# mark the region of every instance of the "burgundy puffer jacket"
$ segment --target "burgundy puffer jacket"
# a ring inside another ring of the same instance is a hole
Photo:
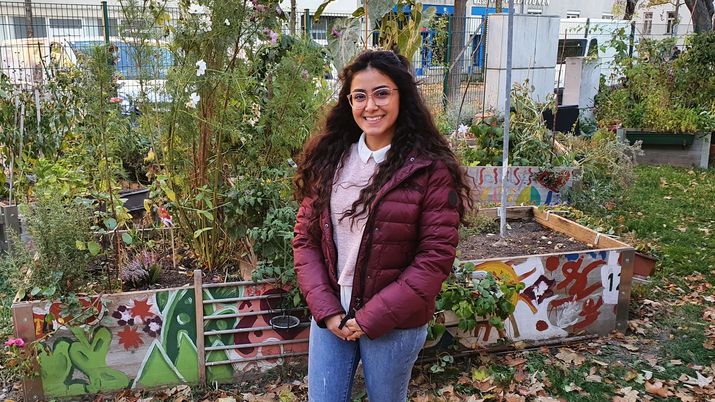
[[[372,211],[367,221],[356,265],[351,306],[357,309],[356,320],[368,338],[375,339],[395,328],[411,328],[423,325],[430,321],[434,313],[436,297],[453,264],[458,238],[459,213],[457,207],[459,200],[449,171],[443,162],[410,157],[405,164],[377,194],[372,202]],[[327,207],[319,214],[320,232],[311,229],[311,222],[318,216],[312,207],[312,198],[306,198],[299,209],[293,243],[295,266],[298,282],[314,318],[320,326],[324,326],[324,320],[334,315],[345,313],[340,303],[336,269],[337,253],[333,238],[330,212]]]

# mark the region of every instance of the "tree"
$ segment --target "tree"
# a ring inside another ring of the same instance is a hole
[[[624,20],[631,20],[633,17],[635,13],[636,7],[638,0],[626,0],[626,5],[625,9]]]
[[[454,4],[455,8],[451,26],[451,36],[452,40],[450,48],[450,54],[448,78],[448,100],[452,103],[458,102],[461,83],[462,61],[464,58],[463,49],[465,40],[466,16],[466,0],[455,0]]]
[[[712,0],[685,0],[686,5],[690,11],[693,24],[694,32],[698,33],[705,32],[713,31],[713,17],[715,13],[715,6]]]

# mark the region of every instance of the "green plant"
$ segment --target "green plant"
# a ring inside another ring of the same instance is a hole
[[[282,16],[273,4],[243,3],[238,5],[219,2],[209,2],[192,8],[182,3],[182,19],[173,31],[176,40],[171,44],[175,62],[167,77],[166,88],[172,99],[168,112],[148,119],[143,126],[160,128],[161,151],[156,157],[157,174],[155,184],[161,197],[155,201],[171,210],[182,234],[188,240],[201,263],[209,270],[238,268],[241,259],[248,257],[256,263],[254,245],[260,236],[249,238],[249,230],[262,225],[271,209],[262,197],[252,198],[253,186],[268,167],[282,169],[299,150],[315,125],[319,110],[324,106],[328,95],[322,80],[326,67],[324,51],[314,43],[277,34]],[[266,246],[266,254],[276,253]]]
[[[78,243],[87,244],[92,242],[91,224],[92,220],[91,211],[81,202],[66,202],[58,197],[39,199],[30,207],[27,215],[28,229],[34,243],[34,255],[31,261],[26,260],[31,251],[21,251],[22,244],[18,242],[16,254],[12,263],[17,272],[18,277],[25,279],[18,289],[21,297],[27,296],[36,297],[52,297],[66,295],[85,289],[91,281],[89,268],[90,256],[88,252],[77,248]]]
[[[466,223],[467,224],[460,226],[460,239],[482,234],[493,233],[497,233],[499,229],[499,225],[498,221],[491,217],[480,215],[476,209],[468,211],[465,219]]]
[[[444,282],[436,304],[438,311],[450,310],[458,317],[458,328],[463,331],[470,332],[474,331],[479,321],[484,320],[497,329],[503,337],[504,320],[512,314],[516,306],[516,296],[524,288],[524,284],[520,282],[516,283],[505,281],[489,272],[485,273],[482,278],[471,278],[475,267],[473,263],[466,263],[462,264],[456,260],[457,272],[453,274]],[[431,334],[438,335],[444,332],[444,325],[433,321]]]

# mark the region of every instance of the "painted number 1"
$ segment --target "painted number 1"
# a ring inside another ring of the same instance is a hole
[[[608,276],[609,286],[609,291],[613,291],[614,279],[614,273],[610,273]],[[616,285],[615,290],[618,291],[619,289],[620,283],[620,272],[618,275],[618,281],[619,283]]]

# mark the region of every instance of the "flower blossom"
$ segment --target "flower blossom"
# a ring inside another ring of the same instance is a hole
[[[226,26],[230,26],[231,25],[230,21],[226,18],[224,21],[224,25]]]
[[[22,348],[25,344],[24,339],[11,337],[3,344],[8,347],[15,346]]]
[[[196,65],[197,69],[196,74],[197,78],[198,76],[202,76],[205,74],[207,66],[205,61],[202,59],[198,61],[197,60]]]
[[[264,32],[270,39],[271,44],[274,45],[277,43],[278,35],[277,33],[270,29],[266,28],[265,27]]]
[[[202,15],[207,14],[208,10],[209,9],[205,6],[195,3],[192,2],[189,7],[188,12],[189,14]]]
[[[460,124],[457,130],[458,133],[464,135],[466,135],[469,129],[469,127],[465,125],[461,124]]]
[[[331,30],[331,35],[336,38],[339,38],[342,34],[337,28],[333,26]]]
[[[200,96],[195,92],[192,92],[190,95],[190,99],[185,105],[189,108],[196,108],[197,105],[200,100]]]
[[[122,103],[123,99],[124,98],[120,97],[116,96],[118,97],[111,97],[109,100],[109,102],[114,104],[121,103]]]

